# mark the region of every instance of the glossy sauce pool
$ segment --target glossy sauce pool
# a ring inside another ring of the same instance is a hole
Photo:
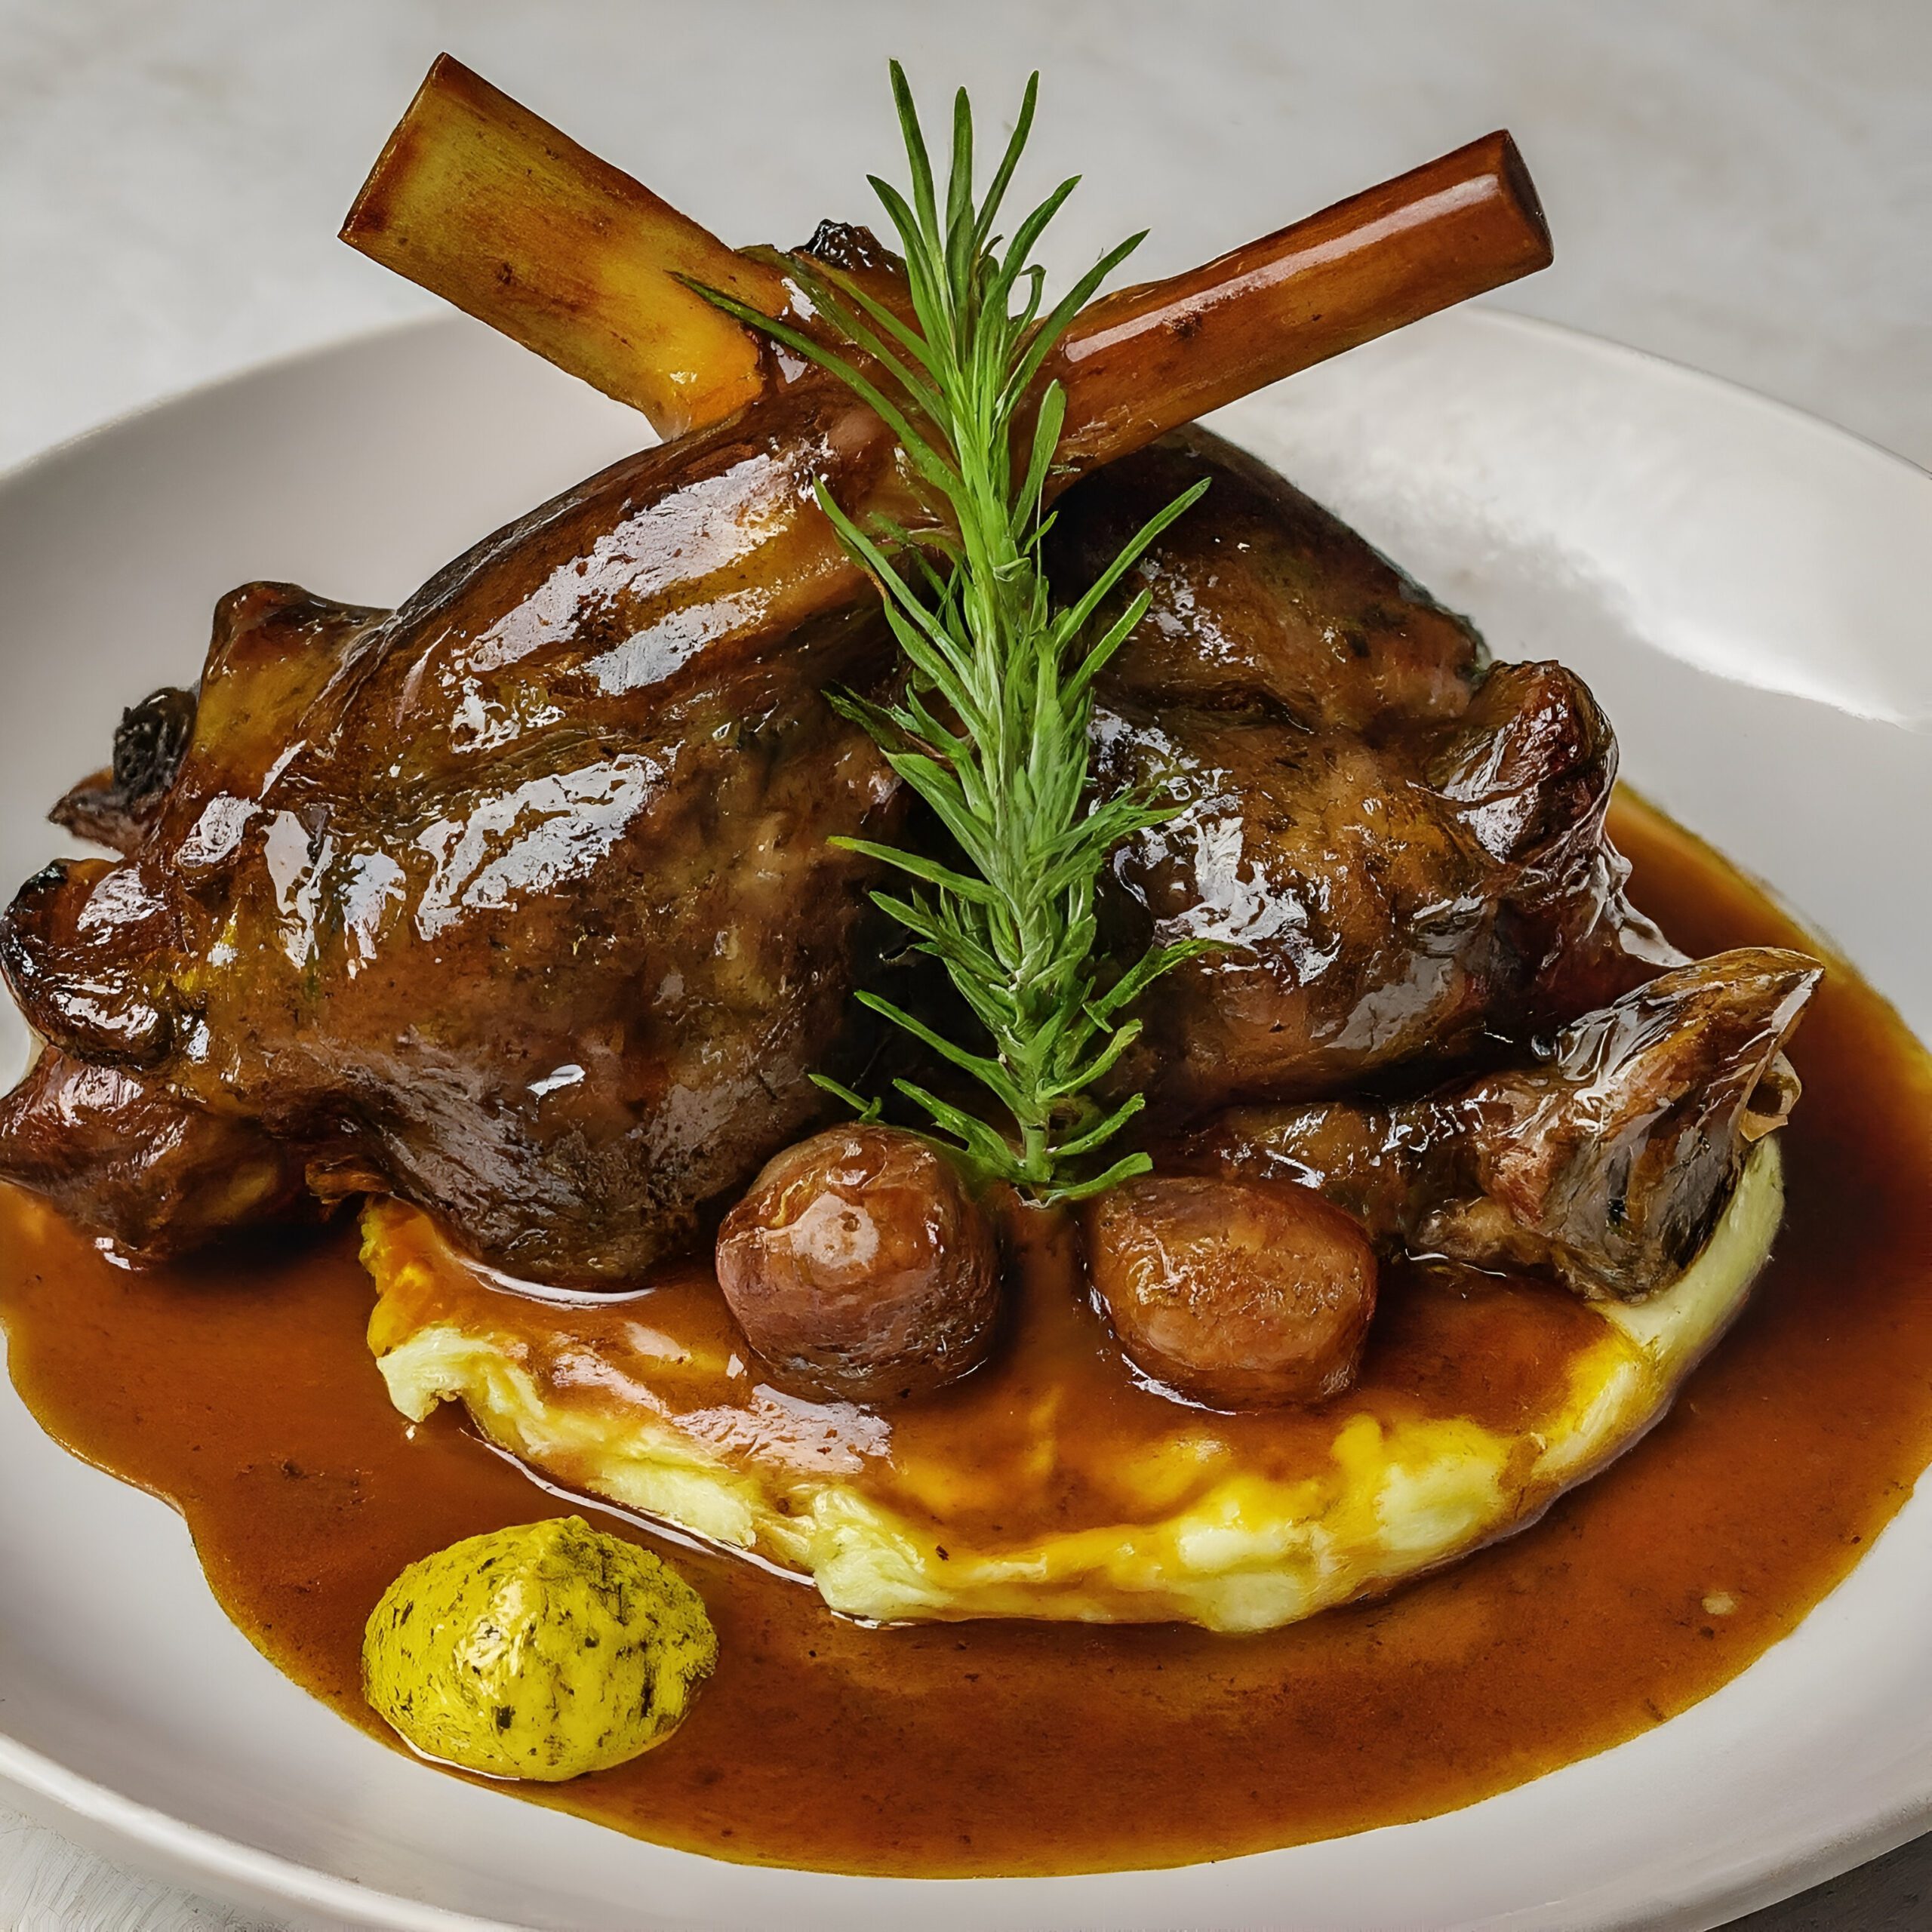
[[[680,1544],[666,1551],[703,1592],[721,1639],[719,1669],[684,1728],[661,1749],[608,1774],[521,1793],[649,1838],[728,1857],[860,1872],[922,1875],[1053,1872],[1174,1863],[1256,1850],[1416,1818],[1463,1804],[1628,1738],[1709,1694],[1796,1624],[1903,1503],[1932,1451],[1932,1067],[1882,1001],[1835,967],[1795,1044],[1807,1091],[1786,1134],[1787,1223],[1747,1312],[1642,1444],[1526,1531],[1383,1599],[1263,1636],[1218,1637],[1189,1629],[980,1623],[872,1629],[835,1620],[807,1587]],[[405,1563],[465,1535],[558,1512],[558,1499],[464,1432],[448,1411],[412,1430],[391,1407],[362,1336],[371,1297],[352,1235],[144,1278],[115,1269],[26,1196],[0,1193],[0,1294],[14,1384],[43,1426],[78,1454],[171,1500],[186,1516],[221,1605],[278,1666],[373,1734],[392,1742],[359,1697],[359,1637],[368,1610]],[[1809,942],[1760,894],[1683,834],[1626,802],[1613,829],[1636,864],[1635,897],[1687,951]],[[650,1540],[589,1505],[592,1519]]]

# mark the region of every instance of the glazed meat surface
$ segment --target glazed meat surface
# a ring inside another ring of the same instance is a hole
[[[866,869],[828,841],[836,834],[891,835],[897,786],[864,734],[833,714],[820,690],[883,662],[882,627],[861,607],[821,618],[759,510],[839,460],[802,404],[752,429],[697,438],[624,463],[481,544],[394,614],[330,605],[288,586],[252,585],[223,600],[189,736],[169,783],[96,782],[66,801],[69,821],[131,846],[126,858],[50,867],[23,891],[0,935],[10,977],[31,1022],[62,1058],[127,1072],[128,1134],[156,1106],[297,1152],[323,1193],[386,1187],[440,1209],[478,1253],[540,1280],[616,1282],[692,1236],[704,1204],[732,1192],[820,1110],[808,1070],[839,1063]],[[192,1186],[214,1128],[182,1129],[178,1152],[107,1174],[106,1134],[62,1132],[71,1079],[45,1071],[13,1100],[0,1131],[0,1170],[63,1196],[82,1218],[149,1258],[288,1204],[278,1185],[198,1215],[160,1205]]]
[[[300,1144],[278,1140],[248,1118],[213,1113],[174,1093],[163,1081],[122,1066],[73,1058],[49,1046],[17,1087],[0,1101],[0,1148],[5,1148],[8,1178],[45,1195],[74,1223],[110,1237],[124,1257],[146,1263],[193,1250],[238,1226],[312,1215],[318,1204],[306,1184],[306,1151]]]
[[[893,653],[863,583],[800,535],[795,503],[817,474],[851,502],[891,491],[892,453],[839,392],[804,382],[725,426],[627,460],[482,543],[394,614],[329,604],[288,586],[251,585],[223,601],[199,694],[161,694],[128,718],[112,771],[75,788],[58,814],[125,856],[51,867],[25,888],[0,931],[0,957],[51,1057],[0,1113],[0,1173],[44,1189],[138,1259],[177,1253],[227,1226],[299,1210],[298,1173],[322,1197],[388,1189],[435,1209],[479,1255],[539,1281],[620,1283],[680,1247],[821,1113],[811,1072],[849,1068],[869,869],[830,838],[894,836],[903,801],[870,741],[823,702],[824,688],[889,676]],[[1580,681],[1553,664],[1487,667],[1477,638],[1336,519],[1217,438],[1188,431],[1087,478],[1065,498],[1052,568],[1071,592],[1151,509],[1204,472],[1210,493],[1143,560],[1152,610],[1109,670],[1095,726],[1102,782],[1156,786],[1183,809],[1118,856],[1116,937],[1204,936],[1218,946],[1164,982],[1128,1078],[1151,1091],[1169,1128],[1236,1101],[1337,1096],[1374,1079],[1424,1086],[1461,1062],[1605,1004],[1675,957],[1623,900],[1623,866],[1602,836],[1615,741]],[[151,1152],[116,1152],[115,1106]]]
[[[1239,1099],[1336,1094],[1397,1068],[1420,1076],[1503,1038],[1518,1041],[1614,998],[1679,958],[1623,897],[1627,869],[1602,829],[1617,764],[1614,735],[1582,681],[1556,663],[1487,666],[1476,635],[1347,528],[1266,468],[1204,431],[1174,435],[1072,492],[1061,510],[1060,565],[1071,581],[1093,570],[1146,516],[1200,475],[1212,479],[1205,499],[1146,558],[1137,575],[1153,602],[1107,675],[1097,727],[1103,783],[1149,788],[1182,809],[1119,853],[1115,870],[1137,937],[1215,942],[1170,975],[1147,1007],[1145,1050],[1125,1071],[1171,1117],[1188,1118]]]
[[[1175,1151],[1180,1165],[1315,1187],[1353,1214],[1386,1248],[1460,1260],[1482,1268],[1546,1272],[1587,1297],[1638,1300],[1663,1286],[1693,1259],[1721,1211],[1749,1146],[1780,1125],[1798,1097],[1797,1080],[1783,1053],[1821,975],[1816,961],[1787,950],[1752,947],[1681,966],[1561,1030],[1527,1065],[1490,1073],[1412,1101],[1347,1100],[1233,1109]]]
[[[1083,589],[1154,512],[1204,477],[1208,494],[1144,556],[1127,587],[1150,592],[1149,612],[1108,667],[1107,686],[1118,697],[1154,709],[1267,709],[1309,731],[1369,731],[1392,718],[1454,720],[1466,709],[1486,659],[1480,638],[1354,531],[1260,460],[1199,426],[1176,431],[1076,487],[1058,505],[1048,565],[1066,594]]]

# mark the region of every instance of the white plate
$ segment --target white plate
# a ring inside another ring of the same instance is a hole
[[[893,1927],[1269,1926],[1307,1932],[1706,1927],[1871,1857],[1932,1823],[1932,1494],[1919,1495],[1801,1630],[1714,1697],[1641,1739],[1458,1814],[1347,1839],[1179,1871],[1042,1881],[894,1881],[734,1867],[654,1847],[421,1769],[352,1730],[278,1675],[220,1616],[171,1512],[62,1455],[8,1394],[0,1402],[0,1783],[72,1831],[203,1887],[321,1921],[394,1926]],[[1924,1035],[1932,1029],[1932,899],[1921,888],[1932,806],[1932,658],[1925,614],[1932,478],[1826,426],[1729,387],[1590,339],[1487,311],[1427,323],[1228,412],[1226,423],[1481,623],[1500,656],[1561,655],[1589,676],[1618,725],[1629,777],[1831,932]],[[472,325],[451,320],[359,342],[215,387],[56,453],[0,487],[0,881],[9,891],[57,848],[41,814],[66,784],[101,760],[119,706],[197,671],[217,594],[248,577],[286,577],[352,601],[395,601],[471,540],[628,448],[636,420]],[[0,1072],[20,1063],[25,1035],[8,1013]]]

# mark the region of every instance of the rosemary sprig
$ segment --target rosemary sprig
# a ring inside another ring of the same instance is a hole
[[[876,176],[869,178],[901,240],[913,325],[846,275],[820,264],[794,269],[813,306],[855,352],[856,358],[713,289],[702,291],[720,307],[840,377],[882,417],[903,445],[915,472],[950,511],[951,532],[918,547],[895,528],[862,529],[818,481],[817,498],[848,551],[872,575],[912,675],[902,698],[883,705],[843,693],[830,701],[871,734],[900,778],[930,805],[956,841],[969,870],[909,850],[856,839],[838,841],[904,874],[908,889],[872,896],[941,965],[990,1038],[990,1053],[960,1044],[875,992],[857,997],[982,1084],[1011,1118],[1011,1135],[909,1080],[894,1082],[983,1175],[1012,1182],[1042,1203],[1081,1198],[1149,1167],[1145,1154],[1129,1154],[1094,1172],[1091,1160],[1143,1106],[1137,1093],[1104,1109],[1090,1093],[1141,1031],[1126,1011],[1154,980],[1200,945],[1155,946],[1109,984],[1096,953],[1095,887],[1113,848],[1179,809],[1136,792],[1097,801],[1091,795],[1088,732],[1095,678],[1148,608],[1143,591],[1096,638],[1095,613],[1147,546],[1206,488],[1198,483],[1150,519],[1075,603],[1054,608],[1041,565],[1048,487],[1065,417],[1066,396],[1057,381],[1031,394],[1044,362],[1074,316],[1144,235],[1112,248],[1043,315],[1044,271],[1029,257],[1078,177],[1063,182],[1003,240],[993,228],[1035,117],[1038,75],[1029,80],[1014,132],[983,198],[974,196],[972,111],[963,88],[956,96],[943,212],[931,158],[904,72],[894,60],[891,75],[910,171],[910,196]],[[820,1076],[820,1084],[868,1114],[878,1106]]]

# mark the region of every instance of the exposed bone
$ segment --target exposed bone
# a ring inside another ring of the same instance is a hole
[[[1061,459],[1080,467],[1106,461],[1238,398],[1426,315],[1546,266],[1553,257],[1549,232],[1530,175],[1510,135],[1500,131],[1178,276],[1101,298],[1078,318],[1042,374],[1066,385],[1069,423]]]
[[[1738,1118],[1738,1132],[1746,1145],[1755,1143],[1785,1125],[1802,1093],[1802,1084],[1791,1063],[1780,1054],[1766,1069]]]
[[[740,331],[674,277],[686,274],[776,315],[792,300],[780,257],[734,252],[625,174],[598,159],[446,54],[438,57],[352,209],[342,235],[356,247],[617,398],[637,404],[667,437],[724,420],[756,396],[774,368]],[[1548,231],[1527,171],[1509,135],[1499,131],[1182,275],[1103,298],[1077,318],[1042,376],[1063,382],[1069,402],[1063,451],[1069,464],[1086,469],[1140,447],[1168,429],[1392,329],[1545,266],[1552,259]]]
[[[643,414],[666,438],[725,418],[758,395],[766,381],[764,352],[749,334],[675,278],[688,275],[774,312],[785,303],[785,282],[777,270],[737,253],[621,171],[609,165],[446,54],[438,56],[360,192],[341,232],[352,245]]]

